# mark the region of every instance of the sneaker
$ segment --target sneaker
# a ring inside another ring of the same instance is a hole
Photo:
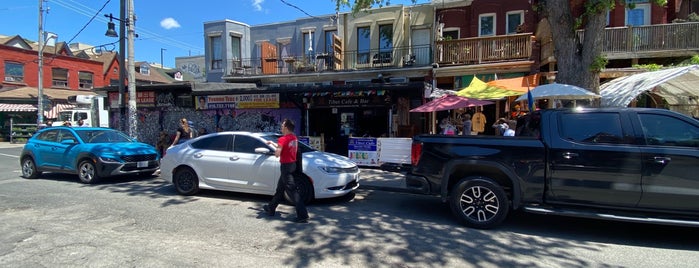
[[[270,216],[274,216],[275,215],[275,211],[271,210],[271,207],[270,209],[269,205],[264,205],[263,207],[263,211],[264,211],[266,215]]]
[[[295,218],[294,221],[296,223],[308,223],[309,219],[308,217],[304,218]]]

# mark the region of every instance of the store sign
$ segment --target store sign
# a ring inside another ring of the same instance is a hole
[[[377,138],[349,138],[348,151],[348,157],[359,166],[379,166],[377,154]]]
[[[141,92],[136,92],[136,98],[137,106],[140,107],[151,107],[155,106],[156,94],[154,91],[139,91]]]
[[[200,96],[197,99],[197,109],[241,109],[264,108],[280,108],[279,93],[268,93],[266,94],[253,94],[231,95],[222,95]]]

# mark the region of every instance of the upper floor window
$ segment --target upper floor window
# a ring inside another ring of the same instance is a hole
[[[370,43],[370,26],[364,27],[357,27],[357,64],[364,64],[369,63]]]
[[[392,63],[393,38],[393,25],[389,24],[384,25],[380,25],[379,28],[379,45],[378,43],[379,53],[375,55],[372,61],[374,64],[379,63]]]
[[[302,46],[303,52],[305,57],[310,57],[313,53],[312,47],[313,41],[313,32],[308,31],[310,32],[304,32],[303,35]]]
[[[241,38],[238,36],[231,36],[231,59],[234,63],[238,63],[240,62],[242,53],[241,52]]]
[[[514,34],[519,32],[518,30],[519,26],[523,24],[524,22],[524,12],[520,10],[521,11],[513,11],[507,12],[506,17],[506,24],[507,28],[506,30],[506,34]]]
[[[211,62],[210,65],[211,69],[222,69],[222,63],[223,59],[222,52],[222,39],[220,35],[216,36],[211,36],[210,39]]]
[[[93,74],[88,72],[78,72],[79,80],[79,89],[92,89],[93,87]]]
[[[62,88],[68,87],[68,69],[60,68],[53,68],[52,71],[52,86],[57,87],[64,87]]]
[[[645,25],[650,25],[650,16],[651,8],[650,4],[648,0],[627,0],[626,13],[626,25],[638,26]],[[633,9],[630,8],[633,7]]]
[[[5,64],[5,76],[4,81],[11,82],[23,82],[24,78],[24,65],[20,63],[6,61]]]
[[[448,29],[444,29],[442,33],[442,36],[444,40],[454,40],[459,39],[460,34],[459,33],[459,29],[457,28],[450,28]]]
[[[333,51],[333,35],[337,35],[337,30],[327,30],[329,31],[325,31],[324,50],[325,53],[332,53]]]
[[[146,64],[148,63],[144,63],[140,65],[139,69],[139,73],[143,75],[150,75],[150,65]]]
[[[496,27],[495,23],[496,15],[493,13],[489,13],[487,14],[483,14],[479,15],[479,36],[494,36],[496,32]]]

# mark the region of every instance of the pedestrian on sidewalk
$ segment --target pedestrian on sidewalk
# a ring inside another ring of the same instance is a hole
[[[281,174],[277,186],[275,194],[269,204],[263,206],[264,212],[269,216],[274,216],[276,212],[277,207],[283,199],[285,191],[291,197],[296,210],[296,217],[293,222],[300,223],[307,223],[309,218],[308,212],[295,182],[294,173],[296,170],[296,159],[298,148],[298,140],[294,133],[295,125],[290,119],[284,119],[281,126],[283,136],[275,143],[267,140],[267,144],[272,145],[275,149],[275,156],[279,158],[280,162],[280,168]]]

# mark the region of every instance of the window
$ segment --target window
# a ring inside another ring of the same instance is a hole
[[[313,32],[305,32],[303,33],[302,44],[302,49],[303,49],[302,53],[304,53],[304,57],[308,57],[309,58],[312,56],[313,52],[312,46],[313,42]]]
[[[620,115],[617,113],[562,113],[559,118],[561,129],[561,137],[569,141],[589,143],[614,144],[631,143],[624,140],[625,135],[622,130]]]
[[[150,65],[146,64],[148,63],[144,63],[139,66],[139,73],[143,75],[149,76],[150,74]]]
[[[23,64],[14,62],[5,62],[5,76],[4,81],[11,82],[23,82],[24,73]]]
[[[200,139],[197,141],[192,143],[191,145],[193,148],[200,149],[220,151],[230,151],[228,146],[230,140],[232,136],[230,135],[216,135],[218,136],[213,136]]]
[[[234,68],[241,67],[241,38],[237,36],[231,36],[231,57],[232,63]]]
[[[327,30],[329,31],[325,31],[324,50],[324,52],[329,54],[333,53],[333,35],[337,35],[337,30]]]
[[[650,114],[644,114],[642,113],[638,115],[642,126],[643,132],[647,145],[656,145],[682,147],[699,147],[699,129],[696,127],[688,123],[672,117],[662,115]]]
[[[369,63],[370,45],[370,27],[369,26],[365,27],[357,27],[357,64],[365,64]]]
[[[222,69],[222,40],[220,35],[218,36],[211,36],[210,39],[211,61],[211,69]]]
[[[506,25],[507,25],[506,34],[513,34],[518,33],[518,26],[523,24],[524,22],[524,12],[522,11],[510,11],[512,12],[507,12],[506,19],[507,20]]]
[[[479,36],[494,36],[496,32],[495,22],[495,18],[496,18],[494,13],[491,13],[487,14],[483,14],[479,15]]]
[[[392,63],[393,37],[393,25],[389,24],[384,25],[379,25],[379,42],[378,46],[379,50],[379,54],[373,59],[373,63]]]
[[[650,25],[650,5],[648,0],[627,0],[626,17],[626,25],[638,26],[643,25]],[[633,9],[629,8],[633,6]]]
[[[82,89],[92,89],[93,87],[93,74],[88,72],[78,72],[79,80],[79,88]]]
[[[47,130],[38,135],[37,138],[38,140],[50,142],[57,142],[58,130]]]
[[[53,68],[52,71],[52,86],[57,87],[61,87],[65,88],[68,87],[68,69],[58,68]]]
[[[60,142],[66,140],[70,140],[77,141],[77,138],[69,131],[65,130],[61,130],[59,133],[58,138],[58,142]]]
[[[240,135],[236,135],[234,139],[233,151],[240,153],[248,153],[255,154],[255,148],[263,147],[264,148],[268,148],[264,143],[254,138],[248,136]]]
[[[457,29],[451,30],[447,30],[445,29],[442,34],[442,36],[444,39],[445,40],[454,40],[459,39],[459,30]]]

